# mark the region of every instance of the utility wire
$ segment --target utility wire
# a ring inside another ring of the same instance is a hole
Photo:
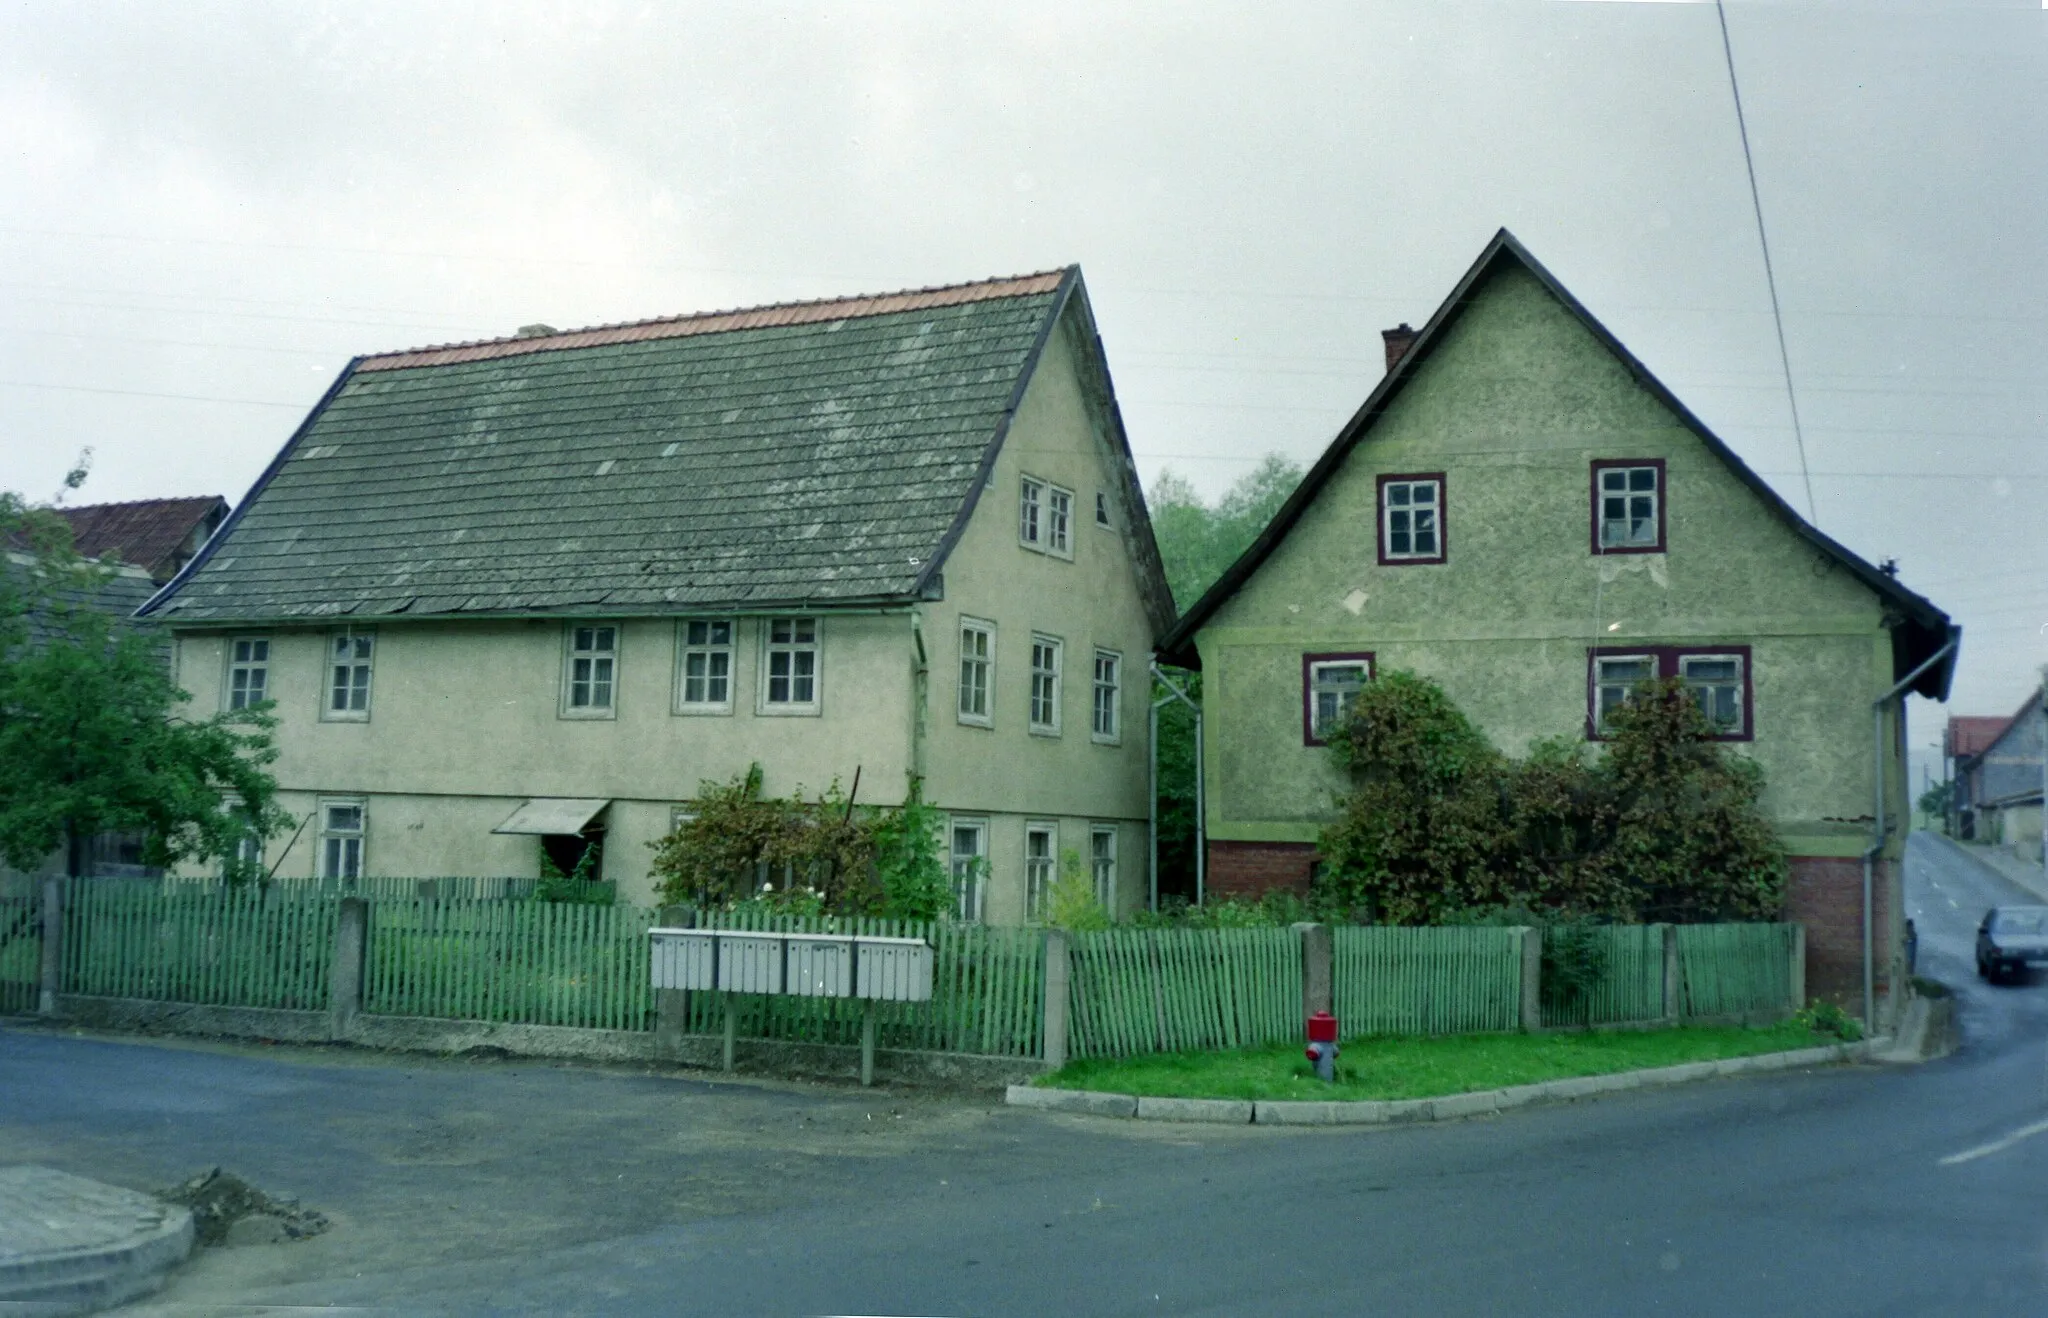
[[[1814,495],[1800,420],[1772,260],[1770,255],[1753,158],[1740,97],[1723,0],[1715,0],[1726,63],[1753,205],[1793,428],[1808,507],[1808,519],[1817,523]]]

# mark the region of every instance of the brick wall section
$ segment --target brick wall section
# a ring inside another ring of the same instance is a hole
[[[1270,843],[1211,840],[1208,845],[1206,884],[1208,893],[1216,898],[1237,897],[1255,900],[1270,890],[1284,889],[1306,896],[1317,851],[1313,844]]]
[[[1807,991],[1809,998],[1827,998],[1860,1015],[1862,984],[1861,904],[1862,862],[1856,858],[1809,857],[1791,857],[1786,919],[1805,925],[1807,942]],[[1893,862],[1879,861],[1873,874],[1873,931],[1875,947],[1875,990],[1881,1008],[1889,983],[1891,913],[1889,909]]]

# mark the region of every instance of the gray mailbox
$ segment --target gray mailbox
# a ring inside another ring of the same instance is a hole
[[[921,939],[863,937],[856,940],[858,962],[855,992],[861,998],[886,1001],[928,1001],[932,998],[933,949]]]
[[[792,995],[820,997],[851,997],[854,966],[854,938],[826,935],[790,934],[786,936],[786,992]]]
[[[725,995],[724,1065],[733,1069],[738,1013],[731,994],[746,993],[862,999],[862,1084],[872,1083],[876,1031],[875,1002],[929,1002],[933,989],[933,948],[921,939],[827,934],[807,934],[738,930],[704,930],[656,927],[650,930],[652,984],[656,989],[717,990]]]

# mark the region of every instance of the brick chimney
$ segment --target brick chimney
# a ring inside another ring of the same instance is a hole
[[[1398,327],[1382,331],[1387,372],[1391,373],[1413,344],[1419,333],[1404,321]]]

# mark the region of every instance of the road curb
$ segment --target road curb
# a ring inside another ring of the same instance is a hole
[[[189,1257],[196,1238],[190,1211],[139,1193],[36,1165],[0,1168],[0,1207],[7,1217],[0,1224],[0,1311],[51,1317],[89,1313],[136,1299],[158,1290],[168,1272]]]
[[[1484,1091],[1404,1100],[1309,1101],[1177,1099],[1018,1085],[1008,1087],[1005,1102],[1012,1106],[1126,1119],[1281,1126],[1386,1125],[1488,1116],[1516,1107],[1567,1101],[1632,1090],[1866,1059],[1891,1047],[1891,1038],[1881,1037],[1863,1041],[1591,1076],[1575,1077]]]

